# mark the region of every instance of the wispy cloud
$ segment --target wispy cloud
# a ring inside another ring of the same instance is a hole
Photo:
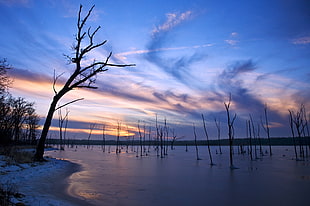
[[[239,42],[236,38],[237,38],[239,34],[236,32],[232,32],[230,35],[230,39],[225,40],[225,42],[232,46],[236,46]]]
[[[192,11],[186,11],[182,13],[170,13],[166,14],[166,21],[162,24],[160,25],[155,27],[152,32],[152,35],[155,35],[159,33],[168,31],[175,27],[176,26],[187,20],[191,18],[192,14]]]
[[[310,36],[306,36],[304,37],[296,38],[291,41],[293,44],[301,45],[310,44]]]
[[[230,39],[226,40],[224,41],[232,46],[234,46],[240,41]]]
[[[215,44],[211,44],[212,43],[208,44],[198,45],[190,46],[176,47],[164,48],[160,48],[149,50],[136,50],[125,52],[114,54],[115,57],[123,60],[127,59],[127,56],[130,55],[141,54],[145,54],[153,52],[168,51],[182,50],[191,49],[195,49],[209,47],[213,46]]]
[[[204,47],[211,46],[211,44],[198,45],[194,46],[178,47],[165,47],[166,43],[170,43],[171,38],[168,34],[171,32],[179,25],[183,22],[190,19],[192,20],[192,14],[193,15],[191,11],[187,11],[179,14],[175,14],[177,13],[167,15],[167,18],[164,23],[158,26],[153,30],[152,35],[148,44],[147,43],[147,48],[144,52],[146,60],[156,66],[166,74],[173,77],[176,81],[188,87],[195,87],[195,85],[191,83],[194,82],[194,78],[191,74],[191,66],[203,60],[208,56],[203,51],[198,49]],[[167,55],[167,53],[159,52],[160,51],[175,50],[188,49],[190,48],[194,50],[187,52],[184,54],[178,54],[174,56]]]
[[[229,93],[231,93],[234,103],[236,107],[242,110],[246,110],[251,109],[255,113],[262,109],[264,104],[252,94],[250,90],[244,85],[244,81],[242,77],[244,74],[252,72],[257,69],[256,65],[251,59],[246,61],[238,61],[230,66],[221,73],[218,77],[218,85],[221,90],[228,96]]]
[[[231,35],[231,37],[237,37],[239,34],[236,32],[232,32]]]

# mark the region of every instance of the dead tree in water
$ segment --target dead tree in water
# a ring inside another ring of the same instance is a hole
[[[310,114],[307,118],[307,114],[306,109],[304,103],[303,105],[302,103],[301,108],[303,115],[303,121],[304,119],[303,124],[304,124],[303,127],[303,132],[305,140],[305,144],[309,145],[307,150],[307,145],[306,148],[306,156],[310,155],[308,154],[308,148],[310,150],[310,134],[308,122],[308,118],[310,117]]]
[[[97,124],[94,123],[90,124],[89,128],[89,132],[87,144],[88,144],[87,146],[87,150],[90,146],[90,140],[92,133],[92,132],[96,125]]]
[[[102,127],[102,139],[103,143],[102,141],[103,145],[102,143],[102,149],[104,153],[105,151],[106,142],[105,133],[105,124],[103,124]]]
[[[59,132],[60,146],[60,150],[64,150],[64,145],[63,147],[64,143],[66,134],[68,119],[68,117],[69,112],[67,109],[66,112],[65,116],[62,115],[61,109],[58,110],[59,122]],[[64,132],[63,130],[64,127]]]
[[[104,45],[108,41],[104,41],[99,43],[94,43],[94,38],[97,33],[101,27],[98,27],[92,31],[91,28],[85,29],[85,25],[93,10],[94,6],[90,9],[84,18],[82,16],[82,5],[80,5],[77,22],[77,33],[75,37],[75,43],[73,46],[73,57],[67,55],[68,61],[76,66],[73,72],[68,78],[62,87],[58,92],[56,89],[56,83],[61,75],[54,78],[53,86],[54,96],[50,105],[41,134],[36,150],[34,158],[37,161],[44,161],[43,155],[44,153],[45,143],[48,133],[53,117],[54,113],[57,109],[57,105],[61,98],[66,94],[71,91],[75,89],[83,88],[90,89],[98,89],[94,85],[96,82],[96,76],[101,73],[105,72],[109,69],[106,67],[120,67],[135,66],[131,64],[113,64],[109,63],[112,53],[109,54],[105,60],[101,61],[94,60],[91,64],[86,64],[89,60],[86,58],[84,58],[94,50]],[[77,101],[78,100],[74,100],[62,106],[64,106]],[[88,43],[84,43],[84,39],[88,39]]]
[[[172,135],[171,146],[171,150],[174,150],[174,142],[176,141],[177,137],[176,133],[175,135],[175,131],[176,130],[172,129]]]
[[[258,159],[257,152],[257,138],[256,134],[253,120],[251,115],[249,115],[250,117],[250,130],[252,127],[252,131],[254,142],[254,149],[255,159]]]
[[[253,160],[252,143],[252,133],[250,120],[246,120],[247,138],[248,136],[249,140],[249,149],[250,159]]]
[[[301,105],[300,109],[295,114],[294,112],[289,110],[290,113],[290,117],[291,127],[294,127],[294,125],[296,130],[298,137],[297,135],[299,142],[299,155],[302,161],[305,157],[304,146],[303,135],[305,128],[305,127],[303,116],[304,118],[303,109],[303,105]]]
[[[119,145],[120,137],[121,126],[121,122],[119,120],[117,123],[117,134],[116,149],[116,154],[121,153],[121,150]]]
[[[230,157],[230,168],[232,169],[236,169],[236,168],[233,164],[233,145],[234,133],[234,129],[233,125],[236,118],[236,114],[235,114],[232,119],[230,113],[231,99],[231,94],[227,103],[225,101],[224,104],[226,110],[227,116],[228,134],[229,139]]]
[[[148,135],[149,138],[148,139],[149,143],[148,141],[149,145],[148,143],[148,148],[147,152],[150,153],[151,143],[151,136],[152,130],[151,126],[149,126],[149,130]]]
[[[292,136],[294,147],[295,157],[297,161],[298,159],[296,144],[295,136],[294,127],[293,113],[290,109],[289,112],[290,117],[289,119],[290,125]]]
[[[156,130],[156,148],[157,156],[159,156],[159,146],[160,142],[159,144],[160,134],[160,130],[158,124],[157,113],[156,116],[155,122]]]
[[[165,117],[164,123],[165,127],[164,125],[164,135],[165,133],[164,138],[164,155],[168,155],[168,145],[169,131],[169,127],[167,126],[167,122]]]
[[[142,136],[140,128],[140,119],[138,122],[138,129],[140,140],[140,155],[142,158],[143,154],[143,149],[142,140]]]
[[[160,157],[163,158],[164,158],[164,139],[163,141],[164,136],[164,132],[162,127],[161,126],[159,134],[160,142]]]
[[[209,138],[206,127],[205,120],[203,115],[202,113],[202,118],[203,122],[204,130],[207,140],[207,144],[210,160],[211,163],[209,164],[212,166],[216,164],[213,163],[212,156],[210,148]]]
[[[197,138],[196,131],[194,123],[193,125],[194,139],[196,151],[196,159],[198,160],[202,160],[199,158],[199,154],[197,142]]]
[[[221,137],[221,133],[220,128],[221,130],[220,125],[220,121],[217,121],[216,117],[215,119],[214,119],[217,130],[218,145],[219,147],[219,153],[222,154],[221,146],[221,142],[220,137]]]
[[[267,104],[265,104],[264,111],[265,121],[265,125],[262,120],[261,120],[263,128],[267,134],[268,141],[269,147],[269,153],[271,157],[272,155],[272,150],[270,138],[270,134],[269,123],[267,113]]]
[[[261,139],[260,134],[260,125],[261,124],[257,123],[257,136],[259,143],[260,149],[260,153],[262,157],[264,154],[263,152]]]

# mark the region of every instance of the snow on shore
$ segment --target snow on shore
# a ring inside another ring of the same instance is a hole
[[[26,196],[19,198],[11,198],[12,202],[16,203],[21,202],[26,205],[35,206],[43,205],[58,206],[66,205],[67,206],[80,205],[78,199],[76,202],[66,194],[66,183],[65,179],[71,174],[77,171],[78,166],[70,162],[69,161],[51,158],[46,158],[48,162],[39,163],[39,162],[23,164],[8,164],[7,157],[0,155],[0,183],[3,189],[9,189],[22,194]]]

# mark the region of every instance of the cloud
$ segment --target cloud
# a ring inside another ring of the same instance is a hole
[[[291,41],[293,44],[299,45],[303,45],[310,44],[310,36],[306,36],[304,37],[296,38]]]
[[[39,82],[44,82],[48,81],[52,82],[52,79],[49,77],[41,73],[34,73],[28,70],[15,68],[11,70],[9,70],[9,75],[13,78],[26,80],[30,81]]]
[[[224,41],[232,46],[234,46],[240,41],[234,40],[228,39],[230,40],[226,40]]]
[[[239,34],[236,32],[232,32],[230,35],[231,39],[229,39],[225,40],[225,42],[232,46],[234,46],[238,44],[239,42],[239,41],[235,39],[237,38]]]
[[[239,34],[236,32],[232,32],[231,35],[231,37],[237,37]]]
[[[251,60],[244,61],[238,61],[230,66],[221,73],[218,77],[218,86],[227,96],[231,93],[233,101],[237,108],[241,110],[247,110],[249,107],[254,112],[263,108],[263,104],[251,93],[249,89],[245,87],[242,75],[252,72],[257,68],[255,63]]]
[[[172,29],[183,22],[191,18],[192,14],[192,11],[186,11],[182,13],[170,13],[166,14],[166,21],[162,24],[158,26],[157,26],[153,29],[152,34],[153,36],[163,32],[166,32]]]
[[[177,47],[163,48],[159,48],[151,50],[136,50],[125,52],[114,54],[114,56],[118,58],[124,60],[128,58],[126,56],[130,55],[141,54],[145,54],[154,52],[169,51],[181,50],[192,49],[196,49],[200,48],[209,47],[213,46],[215,44],[203,44],[201,45],[187,46]]]
[[[195,87],[198,85],[192,83],[195,82],[195,78],[191,74],[192,65],[194,65],[199,62],[206,59],[207,55],[203,51],[198,49],[212,45],[210,44],[198,45],[194,46],[174,47],[165,47],[166,43],[171,43],[172,37],[168,35],[179,25],[183,22],[192,18],[192,11],[188,11],[180,14],[171,14],[167,15],[166,21],[162,24],[158,26],[153,30],[151,38],[148,44],[147,43],[147,48],[144,52],[146,60],[156,66],[166,74],[173,77],[177,81],[181,83],[187,87]],[[170,56],[174,54],[161,51],[177,50],[181,50],[184,49],[191,49],[191,51],[187,51],[186,54],[182,53],[175,54],[175,56]]]

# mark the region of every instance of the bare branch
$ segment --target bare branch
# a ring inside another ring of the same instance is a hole
[[[84,98],[81,98],[74,100],[67,103],[56,108],[55,111],[70,104],[74,103],[81,100],[84,100]]]
[[[56,90],[55,86],[57,82],[57,81],[64,73],[64,72],[59,75],[56,76],[55,71],[54,69],[54,75],[53,86],[53,90],[56,96],[58,92]]]
[[[86,85],[83,86],[83,85],[79,86],[75,86],[75,88],[85,88],[94,89],[98,89],[98,87]]]

